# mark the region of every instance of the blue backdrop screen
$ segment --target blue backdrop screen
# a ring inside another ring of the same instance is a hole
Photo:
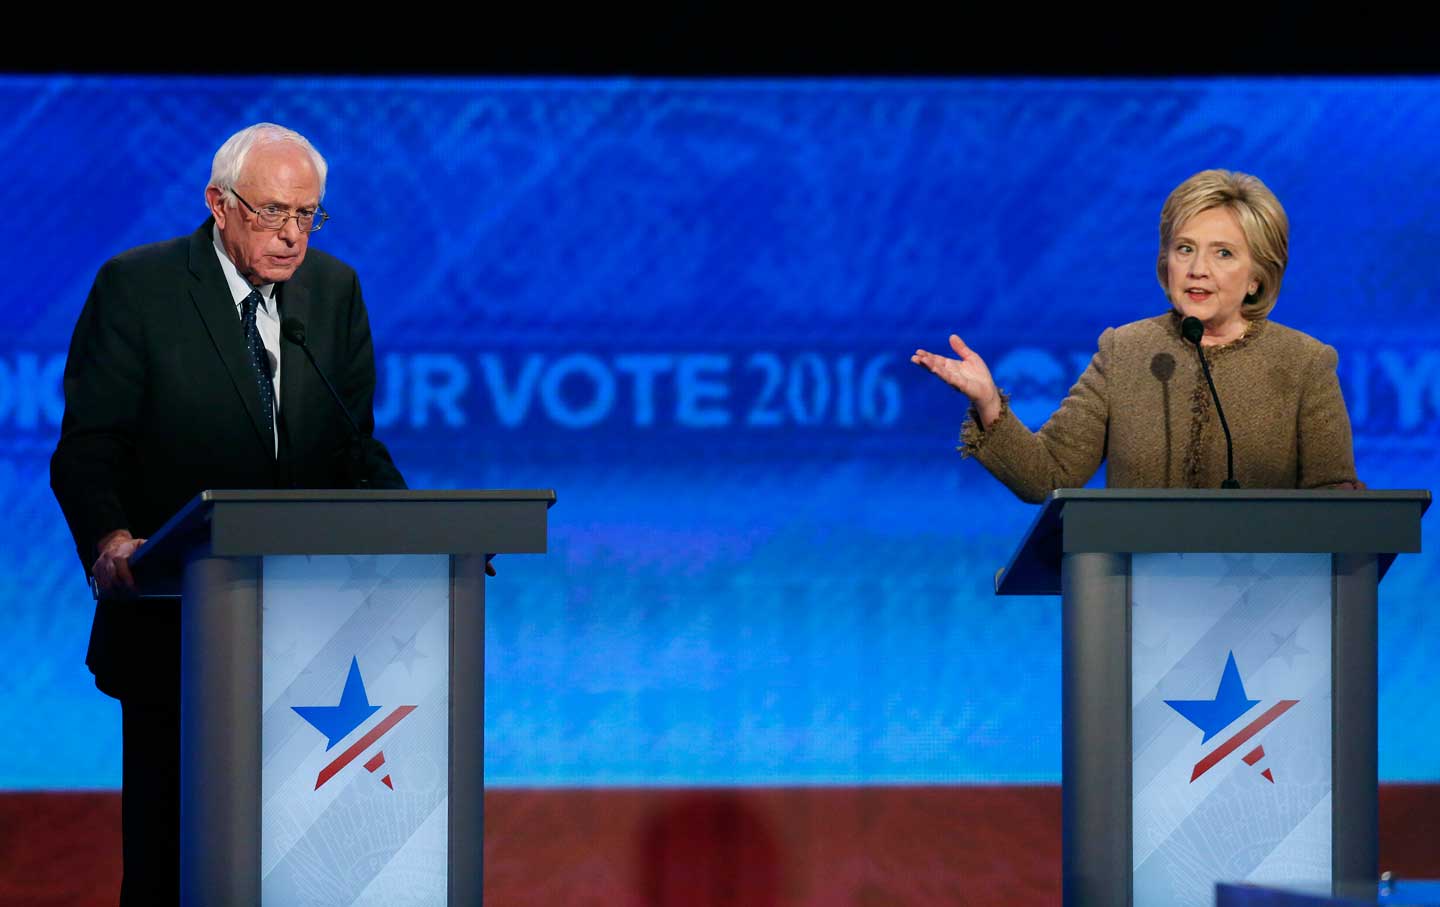
[[[200,224],[212,152],[236,128],[267,119],[305,132],[330,160],[329,224],[313,241],[358,268],[375,328],[378,426],[413,487],[556,488],[549,556],[505,559],[491,587],[487,660],[488,782],[506,786],[893,783],[1057,781],[1060,770],[1058,601],[994,598],[990,582],[1035,512],[954,451],[964,400],[909,364],[908,353],[959,332],[986,357],[1024,420],[1038,427],[1089,359],[1100,330],[1165,310],[1154,272],[1159,206],[1174,184],[1215,165],[1260,174],[1288,207],[1292,260],[1275,318],[1336,345],[1361,475],[1372,487],[1428,487],[1435,477],[1440,353],[1429,261],[1440,242],[1433,150],[1440,144],[1440,83],[1429,81],[556,81],[0,78],[0,268],[10,320],[0,344],[0,615],[0,727],[5,728],[0,787],[115,787],[120,769],[118,706],[94,690],[83,664],[92,606],[46,474],[63,407],[60,378],[69,334],[98,266],[122,249],[187,233]],[[1440,643],[1433,603],[1440,553],[1402,558],[1382,587],[1380,713],[1383,780],[1440,780],[1440,715],[1430,658]]]

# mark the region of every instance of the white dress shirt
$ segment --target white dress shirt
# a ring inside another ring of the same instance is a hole
[[[274,282],[253,288],[242,276],[223,248],[218,226],[212,226],[212,239],[222,272],[225,276],[235,302],[237,317],[243,321],[243,303],[253,289],[258,289],[262,297],[262,304],[257,306],[256,321],[261,340],[267,352],[271,369],[274,405],[274,416],[278,424],[280,401],[280,320]],[[278,456],[278,432],[274,433],[275,450]]]

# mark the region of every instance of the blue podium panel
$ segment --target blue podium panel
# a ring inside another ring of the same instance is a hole
[[[1227,880],[1329,883],[1332,876],[1331,652],[1332,562],[1330,554],[1189,554],[1134,554],[1131,578],[1133,893],[1135,907],[1212,904],[1216,882]]]
[[[450,620],[450,568],[447,556],[275,556],[262,559],[262,722],[261,891],[266,905],[337,904],[352,905],[446,904],[447,876]]]

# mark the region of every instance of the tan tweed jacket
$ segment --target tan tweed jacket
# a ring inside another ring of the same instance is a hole
[[[1097,353],[1059,408],[1035,434],[1012,414],[1006,398],[1000,417],[987,432],[979,427],[973,407],[961,433],[961,453],[975,458],[1023,500],[1037,504],[1053,489],[1083,486],[1106,459],[1108,487],[1218,488],[1227,473],[1224,436],[1194,350],[1179,334],[1179,315],[1171,313],[1103,331]],[[1336,374],[1336,350],[1303,333],[1263,319],[1250,323],[1245,334],[1235,342],[1205,350],[1234,440],[1235,475],[1242,488],[1312,488],[1356,482],[1350,422]]]

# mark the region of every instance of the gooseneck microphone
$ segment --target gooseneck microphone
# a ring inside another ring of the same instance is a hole
[[[352,432],[352,440],[346,452],[352,472],[352,483],[357,487],[368,487],[369,483],[362,470],[359,460],[363,459],[364,438],[351,414],[340,396],[319,365],[307,343],[305,325],[299,318],[291,316],[282,319],[281,332],[284,338],[301,349],[340,410]]]
[[[1234,479],[1233,450],[1233,441],[1201,343],[1204,331],[1203,323],[1197,318],[1190,316],[1183,319],[1181,326],[1182,336],[1196,348],[1203,374],[1209,387],[1226,441],[1227,455],[1227,477],[1222,483],[1221,487],[1227,489],[1238,489],[1241,485]]]

